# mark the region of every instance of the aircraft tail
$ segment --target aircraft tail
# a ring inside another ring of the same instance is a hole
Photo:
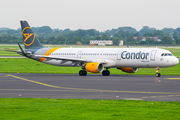
[[[39,49],[44,47],[42,45],[36,36],[27,22],[28,21],[20,21],[22,30],[23,39],[24,43],[23,41],[25,48],[26,49]]]

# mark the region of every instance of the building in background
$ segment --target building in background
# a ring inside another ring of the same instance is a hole
[[[119,43],[119,46],[123,46],[123,41],[122,39]]]
[[[90,45],[104,45],[102,46],[109,45],[113,45],[113,41],[111,40],[90,40]]]
[[[155,41],[160,42],[162,40],[157,37],[142,37],[140,41],[146,41],[146,38],[149,38],[154,40]],[[133,37],[135,40],[139,38],[137,37]]]

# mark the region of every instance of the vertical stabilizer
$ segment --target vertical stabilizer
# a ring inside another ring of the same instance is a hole
[[[27,22],[28,21],[20,21],[21,25],[23,38],[23,42],[25,47],[25,49],[38,49],[43,48],[42,44],[41,44],[36,36]]]

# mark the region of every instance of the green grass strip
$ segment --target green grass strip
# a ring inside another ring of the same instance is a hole
[[[46,64],[36,61],[26,58],[0,58],[0,73],[50,73],[67,74],[78,74],[81,69],[81,67],[68,67],[54,66]],[[155,75],[155,68],[140,68],[139,67],[138,72],[134,73],[125,73],[120,70],[119,70],[115,68],[111,68],[113,69],[109,69],[112,75],[113,74],[124,74],[147,75]],[[180,75],[180,64],[177,65],[173,67],[164,68],[160,68],[160,73],[163,75]],[[92,74],[94,73],[89,73],[88,71],[88,74]],[[102,73],[97,73],[100,74]]]
[[[150,119],[167,120],[173,120],[180,119],[180,102],[165,102],[143,101],[121,100],[101,100],[79,99],[57,99],[35,98],[0,98],[0,119],[7,120],[43,120],[55,120],[59,119],[63,120],[67,119],[78,120],[119,120],[121,119],[126,120],[135,119],[142,120],[147,119],[152,120]]]

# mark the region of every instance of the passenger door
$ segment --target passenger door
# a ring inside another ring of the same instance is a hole
[[[117,56],[117,60],[121,60],[121,51],[118,51]]]
[[[157,50],[152,50],[151,52],[150,59],[151,61],[155,61],[155,57]]]
[[[78,51],[77,56],[77,58],[81,59],[81,57],[82,51]]]

